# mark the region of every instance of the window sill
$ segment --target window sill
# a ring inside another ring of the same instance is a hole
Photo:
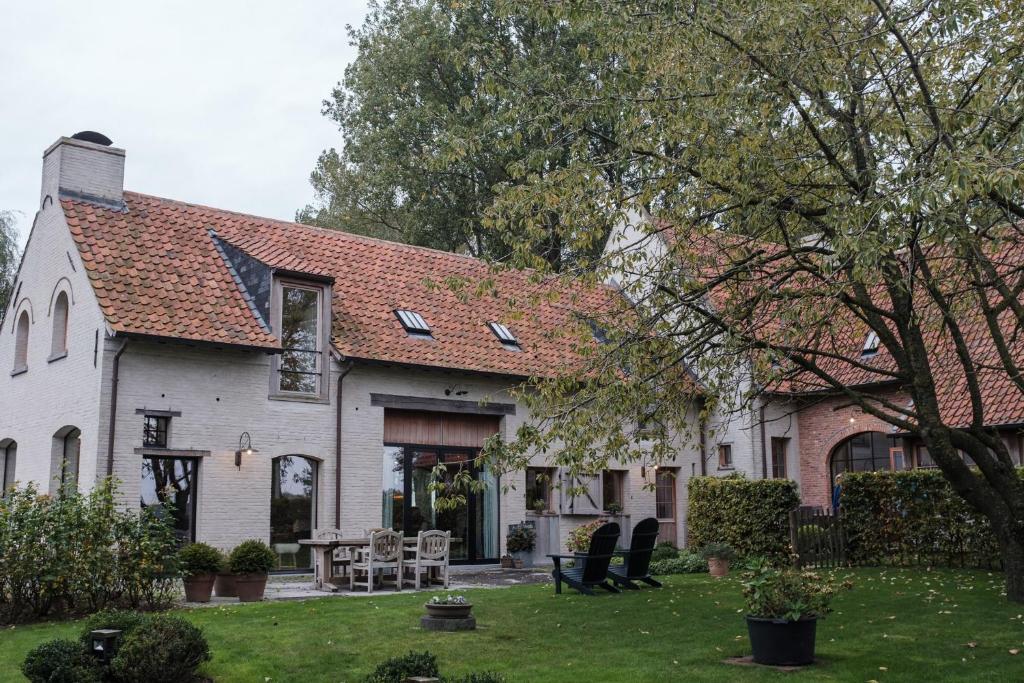
[[[28,367],[22,367],[20,368],[16,368],[10,372],[10,377],[14,377],[28,372]]]
[[[55,355],[51,355],[47,360],[48,363],[52,363],[65,358],[68,356],[68,352],[65,350]]]
[[[134,454],[139,455],[157,457],[191,457],[195,458],[204,457],[210,457],[211,451],[207,450],[183,449],[176,449],[156,447],[143,447],[134,449]]]
[[[716,469],[719,471],[735,471],[735,467],[730,465],[731,466],[720,466]]]
[[[310,395],[275,393],[271,393],[268,397],[269,400],[319,404],[330,404],[330,399],[326,397],[318,395]]]

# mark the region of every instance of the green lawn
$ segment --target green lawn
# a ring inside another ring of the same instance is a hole
[[[736,579],[713,580],[708,575],[668,577],[665,588],[589,598],[572,593],[555,596],[550,585],[468,590],[480,626],[476,632],[450,634],[424,632],[417,627],[425,594],[281,602],[198,609],[186,614],[207,632],[214,658],[205,671],[219,683],[234,681],[359,681],[381,659],[413,649],[429,649],[438,656],[443,673],[453,674],[486,669],[504,672],[510,681],[736,681],[787,679],[853,681],[1024,681],[1024,606],[1008,604],[1001,594],[1002,576],[991,573],[912,570],[855,570],[855,588],[836,599],[836,612],[818,626],[818,651],[822,664],[793,675],[723,664],[725,657],[750,654]],[[78,633],[77,623],[31,625],[0,631],[0,681],[22,681],[17,669],[26,651],[41,640]]]

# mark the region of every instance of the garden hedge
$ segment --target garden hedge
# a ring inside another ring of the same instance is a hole
[[[939,470],[911,470],[900,472],[877,472],[847,473],[844,477],[841,498],[841,516],[847,543],[847,560],[854,565],[917,565],[990,568],[1000,566],[999,550],[988,521],[954,492]]]
[[[697,477],[690,479],[688,517],[690,547],[697,547],[716,542],[723,542],[732,546],[740,557],[761,556],[782,560],[790,556],[790,545],[788,512],[800,504],[797,483],[779,479],[749,480],[740,476],[725,477]]]

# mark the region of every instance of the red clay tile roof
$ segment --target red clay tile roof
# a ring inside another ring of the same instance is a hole
[[[861,354],[869,331],[867,325],[836,299],[831,289],[824,295],[811,294],[814,305],[804,313],[807,329],[820,336],[800,339],[795,344],[839,357],[816,356],[815,364],[848,387],[896,381],[887,371],[896,371],[896,363],[884,345],[880,345],[876,354],[865,359]],[[1001,364],[993,339],[967,287],[962,293],[946,294],[955,297],[959,322],[978,373],[985,423],[991,425],[1024,425],[1024,400]],[[929,359],[936,381],[940,412],[949,425],[967,425],[972,422],[972,404],[965,374],[957,356],[951,339],[935,306],[918,311],[931,353]],[[782,247],[722,232],[690,236],[682,243],[670,224],[657,222],[660,233],[682,263],[709,279],[742,262],[755,250],[771,255]],[[751,301],[752,287],[762,286],[776,274],[763,270],[745,272],[749,279],[731,277],[711,292],[711,302],[721,311],[745,310],[744,303]],[[746,332],[770,341],[784,332],[775,313],[783,301],[768,296],[768,300],[735,324]],[[832,386],[810,373],[793,373],[771,388],[781,393],[805,394],[830,390]],[[1009,351],[1018,367],[1024,365],[1024,348],[1013,314],[1008,310],[1000,319],[1001,330],[1011,346]],[[954,282],[963,276],[962,266],[943,253],[933,252],[927,257],[934,273],[949,272],[949,289],[958,292]],[[1004,267],[1018,269],[1024,261],[1024,244],[1008,242],[994,260]],[[782,270],[790,264],[788,256],[777,266]],[[878,292],[879,302],[886,301],[883,292]]]
[[[228,267],[214,245],[210,232],[272,268],[334,278],[332,343],[345,357],[524,377],[554,375],[579,361],[573,350],[579,339],[561,333],[575,325],[578,312],[608,311],[621,299],[610,288],[576,288],[569,292],[552,284],[533,284],[528,273],[507,270],[494,272],[482,261],[465,256],[126,192],[126,212],[71,199],[61,199],[64,211],[106,318],[115,331],[227,344],[279,349],[278,340],[265,330],[247,304]],[[410,338],[392,311],[402,308],[420,312],[432,329],[433,340]],[[461,295],[443,283],[449,277],[464,278],[471,286],[492,277],[495,291],[485,296]],[[487,325],[492,320],[505,321],[521,343],[522,351],[506,351]],[[531,294],[538,296],[523,319],[510,318],[508,300],[526,301]]]

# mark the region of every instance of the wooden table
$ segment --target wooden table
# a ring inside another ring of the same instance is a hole
[[[370,537],[354,538],[302,539],[297,542],[301,545],[311,547],[315,558],[315,587],[320,590],[333,591],[333,557],[334,551],[340,548],[347,549],[351,556],[360,548],[368,548],[370,544]],[[411,546],[415,547],[418,540],[418,537],[403,537],[403,547]]]

